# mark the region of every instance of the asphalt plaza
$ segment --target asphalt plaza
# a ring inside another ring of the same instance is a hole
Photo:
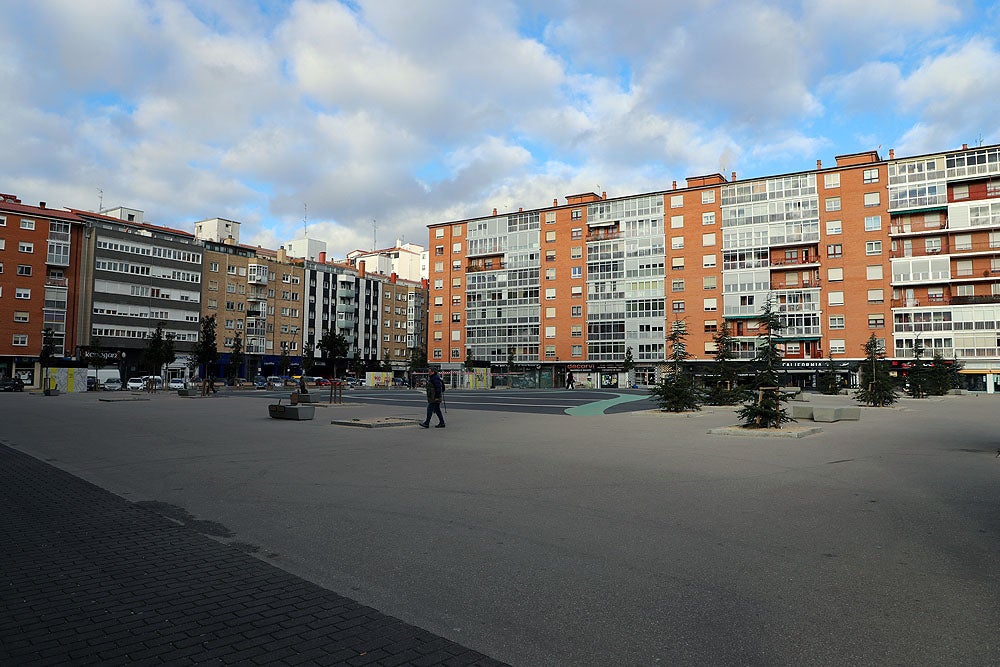
[[[895,409],[864,410],[861,421],[823,425],[823,432],[797,441],[708,436],[708,429],[734,423],[733,410],[712,408],[692,415],[665,415],[643,410],[586,416],[524,411],[460,408],[449,394],[449,429],[427,432],[416,427],[370,430],[334,427],[326,416],[423,416],[419,391],[412,402],[389,404],[349,393],[346,405],[321,408],[314,422],[269,421],[263,401],[238,394],[191,400],[162,394],[147,401],[100,403],[91,395],[48,397],[7,394],[1,402],[0,441],[142,507],[176,508],[194,521],[223,528],[213,541],[486,656],[517,665],[560,664],[998,664],[1000,649],[993,627],[1000,598],[995,570],[999,551],[997,398],[978,395],[902,402]],[[555,392],[531,393],[563,406],[568,399]]]

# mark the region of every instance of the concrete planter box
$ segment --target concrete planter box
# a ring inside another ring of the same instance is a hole
[[[299,404],[314,404],[319,402],[319,397],[315,394],[303,394],[299,393],[297,400]]]
[[[300,420],[310,420],[314,418],[315,412],[315,406],[309,405],[291,405],[271,404],[268,407],[270,417],[277,419]]]
[[[193,388],[186,389],[180,389],[176,391],[178,396],[190,397],[199,396],[201,392],[197,389]]]

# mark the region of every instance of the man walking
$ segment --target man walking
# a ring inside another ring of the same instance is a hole
[[[575,381],[574,374],[569,370],[566,377],[566,389],[571,390],[575,388]]]
[[[431,369],[426,388],[426,394],[428,403],[427,408],[426,417],[424,421],[419,424],[424,428],[429,428],[431,416],[436,414],[439,421],[435,428],[444,428],[446,425],[441,409],[441,404],[443,397],[444,385],[436,369]]]

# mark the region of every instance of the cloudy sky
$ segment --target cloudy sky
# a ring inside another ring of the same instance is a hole
[[[1000,141],[1000,6],[971,0],[684,0],[488,0],[0,0],[6,35],[0,43],[0,142],[0,191],[16,194],[26,203],[94,210],[122,205],[144,210],[147,221],[191,231],[199,218],[224,217],[242,221],[241,241],[273,248],[304,234],[327,241],[332,254],[341,258],[350,249],[392,246],[397,238],[427,245],[427,224],[549,204],[571,193],[605,191],[612,197],[666,189],[687,176],[736,171],[744,178],[809,169],[842,153],[895,148],[897,157]]]

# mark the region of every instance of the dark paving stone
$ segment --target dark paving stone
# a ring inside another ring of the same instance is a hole
[[[156,503],[134,504],[27,455],[0,445],[0,628],[0,664],[342,664],[499,665],[503,664],[287,573],[226,544],[213,541],[198,533],[221,534],[225,528],[191,520],[175,508]],[[166,509],[175,515],[172,520],[163,515]]]

